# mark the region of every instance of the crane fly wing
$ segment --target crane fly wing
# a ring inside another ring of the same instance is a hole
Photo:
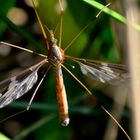
[[[0,83],[0,108],[4,107],[11,103],[13,101],[17,99],[29,91],[34,85],[37,82],[38,78],[38,72],[39,68],[47,62],[46,58],[45,60],[43,60],[35,65],[27,69],[16,76],[14,76],[8,79],[1,82]]]
[[[116,85],[120,83],[125,81],[126,78],[128,78],[128,71],[126,67],[127,66],[116,64],[107,63],[98,61],[82,59],[80,60],[78,60],[77,63],[79,63],[82,74],[86,75],[89,79],[99,81],[103,83],[107,83],[109,84]]]
[[[17,99],[29,91],[37,81],[38,77],[37,71],[39,70],[37,68],[36,70],[31,72],[32,73],[28,73],[28,75],[19,75],[19,77],[17,77],[15,76],[4,82],[1,82],[0,85],[1,89],[0,90],[0,108],[4,107],[11,103],[13,101]]]

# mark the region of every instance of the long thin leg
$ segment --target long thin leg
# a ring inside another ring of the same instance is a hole
[[[40,27],[41,31],[43,35],[43,37],[45,41],[48,51],[49,49],[49,44],[47,36],[43,25],[39,15],[37,9],[35,5],[35,1],[33,0],[32,1],[32,2],[34,6],[35,13]]]
[[[38,90],[44,79],[47,73],[51,67],[50,65],[47,70],[40,81],[35,90],[30,100],[26,109],[29,110],[29,109],[34,98],[36,94],[36,93]]]
[[[0,123],[1,123],[15,116],[23,113],[29,110],[32,102],[35,96],[37,91],[44,79],[46,75],[50,68],[49,66],[47,70],[40,81],[33,94],[28,104],[27,108],[14,114],[10,116],[5,118],[6,119],[1,120]]]
[[[63,9],[62,5],[61,0],[59,0],[60,8],[61,8],[61,12],[60,23],[60,27],[59,40],[59,47],[61,47],[62,37],[62,32],[63,20]]]
[[[35,54],[44,58],[47,58],[47,56],[39,53],[37,53],[31,50],[24,48],[21,47],[16,45],[11,44],[6,42],[0,41],[0,44],[6,45],[11,47],[19,49],[30,53]]]
[[[94,95],[92,93],[81,81],[69,70],[62,64],[61,64],[64,69],[77,81],[90,95]]]
[[[71,43],[67,43],[69,44],[65,47],[64,51],[66,51],[74,42],[81,34],[93,21],[97,18],[106,7],[107,7],[112,3],[109,3],[103,7],[96,15],[97,16],[94,16],[89,20],[85,26],[83,26],[83,27],[80,31],[70,42]]]
[[[129,140],[131,140],[131,139],[124,129],[114,117],[114,116],[105,109],[105,107],[101,106],[101,107],[112,119],[118,126],[123,132]]]

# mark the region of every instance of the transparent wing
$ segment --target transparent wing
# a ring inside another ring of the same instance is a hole
[[[86,60],[86,61],[82,63],[80,62],[78,62],[80,66],[81,72],[85,75],[92,80],[94,80],[99,81],[103,83],[107,83],[115,85],[121,83],[119,82],[124,82],[124,79],[128,78],[128,72],[126,67],[122,65],[109,64],[107,63],[95,61],[90,61]]]
[[[29,91],[37,81],[38,77],[37,72],[37,70],[31,73],[31,74],[24,78],[23,78],[21,82],[16,79],[16,76],[11,78],[12,79],[10,79],[5,83],[1,84],[3,85],[0,85],[2,87],[3,87],[0,92],[1,97],[0,98],[0,108],[1,108],[8,105],[9,104],[14,100],[18,99],[20,97]],[[2,86],[4,85],[3,84],[6,85],[7,82],[7,86]]]
[[[127,78],[129,78],[128,71],[127,67],[123,65],[107,63],[99,61],[90,60],[86,59],[78,59],[73,58],[73,60],[77,60],[75,61],[79,64],[82,74],[83,74],[89,78],[90,80],[99,81],[103,83],[111,84],[116,85],[121,83],[122,82],[126,81]]]
[[[38,77],[38,71],[41,66],[45,63],[45,61],[41,61],[41,62],[27,69],[21,73],[16,76],[10,78],[1,82],[0,83],[0,108],[4,107],[11,103],[13,101],[17,99],[29,91],[37,81]]]

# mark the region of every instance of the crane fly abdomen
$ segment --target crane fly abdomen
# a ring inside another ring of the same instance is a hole
[[[57,66],[59,67],[55,67],[56,81],[56,91],[58,103],[59,109],[59,113],[60,117],[61,125],[66,126],[69,124],[68,108],[68,104],[67,99],[66,92],[63,80],[63,76],[61,66]]]

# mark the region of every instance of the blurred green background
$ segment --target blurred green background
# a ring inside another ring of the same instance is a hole
[[[59,121],[58,110],[55,92],[55,83],[54,70],[49,71],[43,83],[39,89],[29,111],[11,118],[1,123],[0,126],[1,132],[10,138],[25,140],[31,139],[40,140],[54,140],[58,139],[63,140],[78,140],[91,139],[100,140],[105,139],[105,135],[109,140],[111,136],[106,134],[109,126],[113,129],[116,125],[114,122],[110,124],[108,123],[110,117],[101,109],[101,105],[105,106],[107,110],[111,111],[114,103],[114,98],[117,87],[113,86],[104,85],[97,83],[92,83],[84,77],[78,75],[80,72],[73,69],[69,66],[70,62],[66,62],[66,64],[84,83],[93,93],[93,98],[64,70],[63,71],[64,81],[66,88],[69,103],[70,121],[70,125],[67,127],[62,127]],[[126,56],[125,24],[113,19],[111,15],[107,15],[103,11],[98,18],[94,18],[93,22],[89,26],[67,50],[65,53],[72,56],[83,58],[94,59],[114,63],[126,63]],[[0,0],[1,5],[0,8],[0,40],[24,47],[36,51],[40,53],[47,54],[47,51],[44,45],[42,36],[38,27],[37,20],[33,8],[27,3],[32,1],[30,0],[10,0],[8,1]],[[62,48],[65,48],[87,23],[91,18],[96,16],[99,11],[97,8],[92,6],[81,0],[71,0],[63,1],[62,4],[64,9],[63,20]],[[9,53],[3,54],[3,50],[0,50],[1,57],[0,66],[0,80],[6,78],[18,73],[23,69],[27,68],[40,59],[32,55],[16,49],[10,49]],[[54,30],[58,24],[56,33],[56,37],[59,41],[60,6],[58,0],[38,0],[38,11],[44,25]],[[30,99],[34,89],[33,89],[24,96],[7,107],[2,109],[1,110],[0,120],[1,120],[17,112],[25,109]],[[120,114],[118,117],[121,124],[129,135],[132,133],[130,127],[130,114],[128,106],[117,101],[116,102],[117,106],[121,108],[118,113],[116,108],[116,113]],[[110,7],[124,16],[123,5],[120,1],[113,1]],[[119,128],[115,128],[114,137],[119,140],[126,139],[126,137]],[[118,94],[119,99],[121,99],[122,95],[125,91],[122,88]],[[97,1],[105,6],[109,1]],[[12,11],[15,7],[23,11]],[[89,81],[90,85],[87,85]],[[126,96],[124,100],[126,101]]]

